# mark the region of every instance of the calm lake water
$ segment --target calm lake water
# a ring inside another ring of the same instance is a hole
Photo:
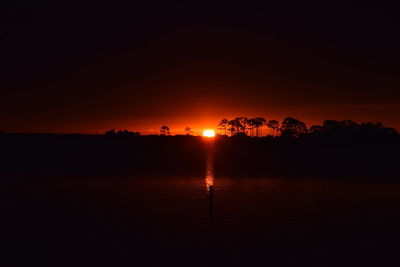
[[[335,180],[213,177],[210,171],[203,177],[145,177],[141,178],[121,177],[66,179],[54,179],[7,182],[1,183],[1,196],[3,253],[10,262],[16,265],[36,264],[62,266],[134,265],[143,266],[267,266],[361,266],[394,265],[398,264],[400,184],[394,183],[362,182]],[[213,184],[211,204],[209,186]]]

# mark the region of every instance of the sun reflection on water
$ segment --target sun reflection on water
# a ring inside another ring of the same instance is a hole
[[[206,179],[205,177],[206,186],[209,191],[211,185],[212,187],[214,184],[214,176],[211,169],[210,171],[208,170],[207,169]]]
[[[210,186],[211,188],[214,184],[214,170],[213,161],[211,157],[209,157],[208,161],[207,159],[206,173],[205,178],[205,182],[207,190],[210,190]]]

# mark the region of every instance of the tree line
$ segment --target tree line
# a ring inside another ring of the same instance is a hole
[[[384,126],[381,122],[374,123],[370,122],[361,123],[357,123],[351,120],[327,120],[323,121],[322,125],[313,125],[308,128],[304,122],[292,117],[287,117],[280,122],[276,120],[268,120],[262,117],[249,118],[243,117],[237,117],[231,120],[224,118],[218,123],[217,128],[221,135],[230,136],[243,136],[258,137],[269,136],[276,137],[276,136],[292,138],[298,138],[302,136],[335,136],[342,137],[358,135],[369,136],[399,136],[398,132],[393,128]],[[106,132],[105,135],[112,136],[136,136],[141,134],[138,132],[131,132],[127,130],[120,130],[116,131],[113,129]],[[165,136],[171,135],[171,131],[169,127],[165,125],[160,127],[160,135]],[[188,126],[184,129],[185,135],[192,135],[194,131]],[[264,134],[263,129],[270,129],[270,134]]]
[[[255,136],[260,137],[258,136],[263,136],[263,126],[266,126],[272,129],[274,136],[276,131],[279,127],[279,122],[275,120],[268,121],[262,117],[258,117],[249,119],[245,117],[238,117],[231,120],[226,119],[222,119],[219,123],[217,129],[223,131],[224,135],[228,135],[228,132],[230,136],[239,135],[246,135]]]
[[[318,136],[324,135],[345,136],[359,135],[370,136],[394,136],[399,134],[394,128],[384,126],[381,122],[374,123],[370,122],[362,123],[357,123],[351,120],[326,120],[320,125],[314,125],[307,129],[306,123],[295,118],[289,117],[285,118],[282,122],[275,120],[266,120],[265,118],[259,117],[249,119],[245,117],[238,117],[232,120],[222,119],[219,123],[217,129],[221,131],[225,135],[235,136],[239,135],[257,137],[263,136],[263,127],[269,128],[273,137],[278,135],[283,137],[298,138],[305,135]]]

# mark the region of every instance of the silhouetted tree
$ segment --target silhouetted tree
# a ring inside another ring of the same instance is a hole
[[[354,133],[359,129],[359,125],[356,123],[350,120],[340,120],[342,121],[334,120],[325,120],[322,126],[325,133],[332,133],[336,134],[341,133],[345,133],[347,134]]]
[[[190,135],[194,133],[193,132],[189,126],[187,126],[184,130],[186,133],[186,135]]]
[[[229,125],[229,121],[225,118],[226,119],[222,119],[219,123],[218,126],[218,130],[223,130],[225,135],[227,135],[227,130]]]
[[[125,129],[126,130],[121,130],[117,131],[116,135],[117,134],[119,136],[137,136],[141,134],[138,132],[132,132]]]
[[[398,135],[397,131],[394,128],[386,127],[380,122],[375,123],[369,122],[365,123],[361,123],[359,126],[359,134],[365,138],[371,138],[386,137]]]
[[[228,124],[231,127],[227,130],[229,130],[233,136],[234,135],[242,134],[246,135],[246,130],[247,130],[249,126],[248,123],[248,119],[245,117],[238,117],[234,119],[229,121]]]
[[[236,135],[241,132],[241,130],[243,127],[240,122],[239,118],[234,118],[236,119],[230,120],[228,122],[229,127],[228,130],[231,134],[231,136]]]
[[[236,117],[235,119],[231,120],[223,119],[219,124],[219,129],[223,129],[229,131],[231,136],[240,134],[243,135],[247,135],[247,131],[250,130],[250,135],[254,137],[254,130],[256,130],[256,135],[259,136],[259,132],[258,129],[264,125],[266,121],[265,118],[260,117],[249,119],[245,117]]]
[[[257,137],[260,136],[259,130],[260,126],[262,130],[262,126],[266,123],[266,122],[265,118],[260,117],[256,117],[256,118],[249,119],[247,122],[248,127],[250,130],[250,135],[253,136],[254,136],[254,130],[256,131],[256,135]],[[262,135],[262,131],[261,132],[261,137]]]
[[[253,136],[253,132],[254,130],[257,126],[257,122],[255,118],[250,119],[248,120],[248,124],[250,131],[250,136]]]
[[[324,135],[333,138],[347,139],[351,137],[355,137],[356,136],[360,126],[356,123],[350,120],[325,120],[323,123],[322,127],[322,131]]]
[[[276,132],[279,128],[279,122],[276,120],[269,120],[267,123],[267,127],[271,129],[272,131],[272,136],[275,136],[275,130]]]
[[[229,131],[231,136],[235,135],[237,130],[236,130],[237,128],[235,124],[236,124],[236,121],[234,120],[229,120],[228,123],[228,131]]]
[[[307,133],[307,128],[305,123],[297,119],[289,117],[288,117],[283,120],[281,128],[281,135],[287,137],[296,137],[296,138],[303,134]]]
[[[331,139],[337,139],[343,141],[350,141],[365,140],[384,138],[398,135],[395,129],[386,127],[380,122],[376,123],[368,122],[359,124],[351,120],[325,120],[322,126],[316,125],[312,126],[309,130],[310,134],[314,135],[318,135],[327,137]]]
[[[132,132],[125,129],[126,130],[120,130],[116,131],[113,129],[108,131],[107,132],[106,130],[105,135],[112,136],[136,136],[140,135],[140,132]]]
[[[239,121],[240,132],[246,135],[246,130],[249,129],[248,118],[244,117],[237,117],[239,118],[234,119]]]
[[[254,118],[256,122],[256,128],[257,136],[262,136],[262,128],[265,124],[266,126],[266,119],[262,117],[257,117],[255,118]],[[261,133],[259,133],[259,132],[259,127],[261,131]]]
[[[105,135],[110,136],[115,136],[116,135],[116,131],[113,129],[107,131],[106,130]]]
[[[167,126],[162,126],[160,129],[161,135],[165,136],[170,135],[170,128]]]
[[[309,133],[315,135],[323,134],[324,130],[322,126],[320,125],[314,125],[309,128]]]

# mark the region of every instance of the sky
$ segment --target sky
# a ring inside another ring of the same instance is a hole
[[[308,126],[321,123],[325,119],[352,119],[358,122],[369,121],[381,121],[385,124],[400,129],[400,66],[399,7],[393,5],[357,5],[348,0],[347,4],[291,1],[270,4],[265,1],[132,1],[128,3],[101,2],[75,4],[71,2],[55,1],[44,3],[33,1],[14,1],[2,9],[0,33],[1,78],[0,83],[0,131],[21,132],[95,133],[114,128],[157,134],[161,125],[169,125],[173,133],[182,133],[187,125],[197,133],[206,128],[215,128],[221,119],[242,116],[281,120],[288,115],[306,122]]]

